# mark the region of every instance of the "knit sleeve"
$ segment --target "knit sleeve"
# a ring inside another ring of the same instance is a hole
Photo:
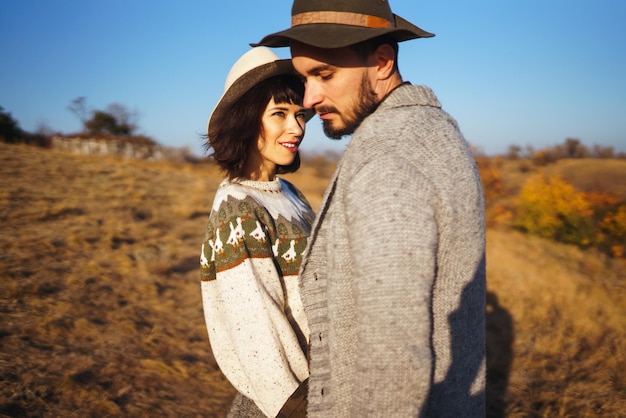
[[[206,323],[213,353],[223,373],[238,391],[254,401],[267,416],[275,416],[292,393],[308,375],[308,368],[302,346],[285,312],[287,308],[285,279],[275,263],[273,246],[277,238],[269,215],[250,200],[226,199],[212,214],[208,225],[201,256],[202,297]]]
[[[434,189],[429,180],[409,163],[401,160],[396,156],[381,156],[379,159],[364,166],[351,179],[345,201],[348,236],[353,257],[354,293],[356,301],[357,355],[353,360],[356,368],[352,416],[372,416],[384,411],[386,416],[418,416],[427,398],[434,366],[431,351],[431,315],[430,308],[437,247],[437,228],[433,203]],[[379,181],[384,166],[394,166],[397,170],[389,181]],[[366,196],[368,205],[359,204]]]

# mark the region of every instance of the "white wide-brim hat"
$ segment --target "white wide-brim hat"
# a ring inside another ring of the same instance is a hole
[[[274,76],[289,74],[296,75],[297,73],[293,67],[290,59],[282,59],[267,47],[260,46],[253,48],[240,57],[232,67],[227,76],[224,87],[224,92],[215,107],[209,119],[208,126],[208,134],[210,139],[215,128],[221,119],[228,116],[230,107],[248,91],[260,82]],[[313,112],[307,112],[307,121],[313,116]]]

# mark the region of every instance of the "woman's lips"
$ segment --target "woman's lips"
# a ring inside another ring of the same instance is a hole
[[[284,142],[286,143],[281,143],[281,146],[291,152],[295,153],[298,149],[298,143],[296,142],[291,143],[289,142]]]

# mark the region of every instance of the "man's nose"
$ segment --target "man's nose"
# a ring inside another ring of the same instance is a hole
[[[313,108],[318,105],[322,102],[322,98],[321,89],[319,85],[313,81],[307,81],[305,88],[305,93],[303,103],[304,108]]]

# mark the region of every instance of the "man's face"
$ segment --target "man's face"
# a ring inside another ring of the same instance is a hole
[[[365,117],[372,113],[378,105],[378,98],[372,87],[372,79],[374,72],[374,67],[356,55],[354,51],[348,48],[328,49],[317,48],[294,42],[291,46],[292,61],[295,68],[305,79],[306,85],[303,106],[307,108],[314,108],[322,121],[325,133],[329,137],[337,139],[353,133]]]

